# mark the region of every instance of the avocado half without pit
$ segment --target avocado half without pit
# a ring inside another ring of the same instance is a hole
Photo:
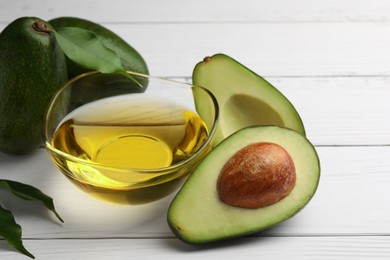
[[[201,86],[211,91],[217,99],[220,110],[220,119],[218,128],[215,137],[215,143],[218,143],[231,134],[242,128],[255,125],[274,125],[287,128],[294,130],[305,136],[305,129],[299,114],[289,100],[276,88],[263,78],[232,58],[224,54],[216,54],[210,57],[207,57],[196,65],[193,71],[192,79],[194,85]],[[202,100],[197,100],[198,105],[197,110],[201,116],[208,113],[207,109],[202,109]]]
[[[277,126],[256,126],[240,129],[217,145],[201,163],[187,180],[170,205],[168,212],[168,222],[171,229],[176,236],[187,243],[198,244],[246,235],[268,228],[289,218],[294,215],[308,203],[316,191],[320,175],[320,165],[318,156],[313,146],[306,137],[295,131]]]

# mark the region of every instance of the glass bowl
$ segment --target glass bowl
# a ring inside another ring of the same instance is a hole
[[[52,100],[46,115],[44,137],[45,146],[52,160],[62,173],[73,183],[87,193],[101,200],[123,204],[139,204],[154,201],[166,196],[178,189],[185,177],[190,174],[211,149],[218,121],[218,104],[212,93],[201,87],[127,71],[127,75],[90,72],[70,80],[58,91]],[[199,110],[207,111],[207,117],[202,118],[197,114]]]

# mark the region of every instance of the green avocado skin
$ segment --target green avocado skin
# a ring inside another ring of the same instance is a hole
[[[0,151],[6,153],[18,155],[25,154],[32,152],[42,144],[42,135],[44,120],[44,116],[47,108],[52,97],[57,90],[67,79],[66,61],[63,53],[56,41],[53,33],[49,32],[52,28],[46,22],[46,25],[49,31],[37,31],[33,26],[34,23],[42,20],[35,17],[21,17],[10,23],[0,34]]]
[[[148,68],[146,63],[142,56],[131,46],[129,44],[116,34],[108,29],[98,24],[88,20],[80,18],[74,17],[60,17],[47,21],[56,29],[67,27],[75,27],[91,31],[101,40],[103,44],[117,53],[120,58],[125,69],[136,72],[145,74],[149,74]],[[74,77],[88,71],[87,69],[83,68],[71,61],[72,60],[67,59],[68,65],[68,71],[69,77]]]

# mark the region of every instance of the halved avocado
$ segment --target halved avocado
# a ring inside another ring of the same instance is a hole
[[[282,93],[263,78],[252,71],[232,58],[224,54],[216,54],[211,57],[207,57],[196,65],[193,71],[192,79],[194,84],[208,89],[214,94],[220,107],[220,120],[215,139],[216,144],[231,134],[242,128],[255,125],[274,125],[292,129],[305,136],[305,129],[299,114],[290,102]]]
[[[215,147],[190,176],[172,201],[168,211],[168,222],[171,229],[176,236],[187,243],[198,244],[241,236],[268,228],[293,216],[307,204],[315,193],[319,182],[320,174],[320,162],[314,147],[304,136],[292,130],[275,126],[256,126],[242,129],[231,135]],[[261,170],[261,165],[267,165],[273,162],[277,158],[281,158],[277,165],[282,166],[287,163],[287,168],[281,172],[275,166],[273,171]],[[227,173],[239,173],[235,181],[225,185],[222,180],[230,166],[234,170]],[[221,185],[234,187],[228,191],[228,197],[239,201],[236,205],[221,197]],[[261,151],[260,147],[271,147],[270,151],[265,149],[256,160],[248,159],[248,157]],[[286,183],[290,188],[281,197],[279,192]],[[239,169],[241,162],[237,161],[237,156],[248,164],[243,168]],[[276,202],[266,198],[266,204],[262,203],[262,199],[268,197],[277,198]],[[240,154],[248,148],[252,150],[246,155]],[[284,184],[278,188],[275,189],[275,184]],[[262,180],[269,183],[264,187]],[[249,167],[251,171],[245,171],[245,167]],[[258,187],[263,185],[263,190],[258,190]],[[284,178],[288,175],[294,179]],[[280,183],[280,179],[287,180]],[[247,203],[248,199],[254,203]]]

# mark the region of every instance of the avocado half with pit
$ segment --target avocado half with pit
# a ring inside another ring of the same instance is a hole
[[[256,126],[242,129],[236,132],[217,145],[200,164],[188,179],[172,201],[168,211],[168,222],[171,229],[176,236],[187,243],[198,244],[246,235],[268,228],[293,216],[307,204],[314,195],[318,185],[320,176],[320,162],[314,147],[305,137],[295,131],[275,126]]]
[[[214,142],[218,143],[231,134],[242,128],[255,125],[274,125],[292,129],[305,136],[305,130],[301,119],[297,111],[287,98],[276,88],[263,78],[232,58],[224,54],[216,54],[210,57],[207,57],[196,65],[193,71],[192,79],[194,85],[201,86],[211,91],[217,99],[220,109],[220,119]],[[196,100],[198,108],[202,106],[202,100]],[[207,110],[198,110],[202,117],[202,112],[207,113]]]

